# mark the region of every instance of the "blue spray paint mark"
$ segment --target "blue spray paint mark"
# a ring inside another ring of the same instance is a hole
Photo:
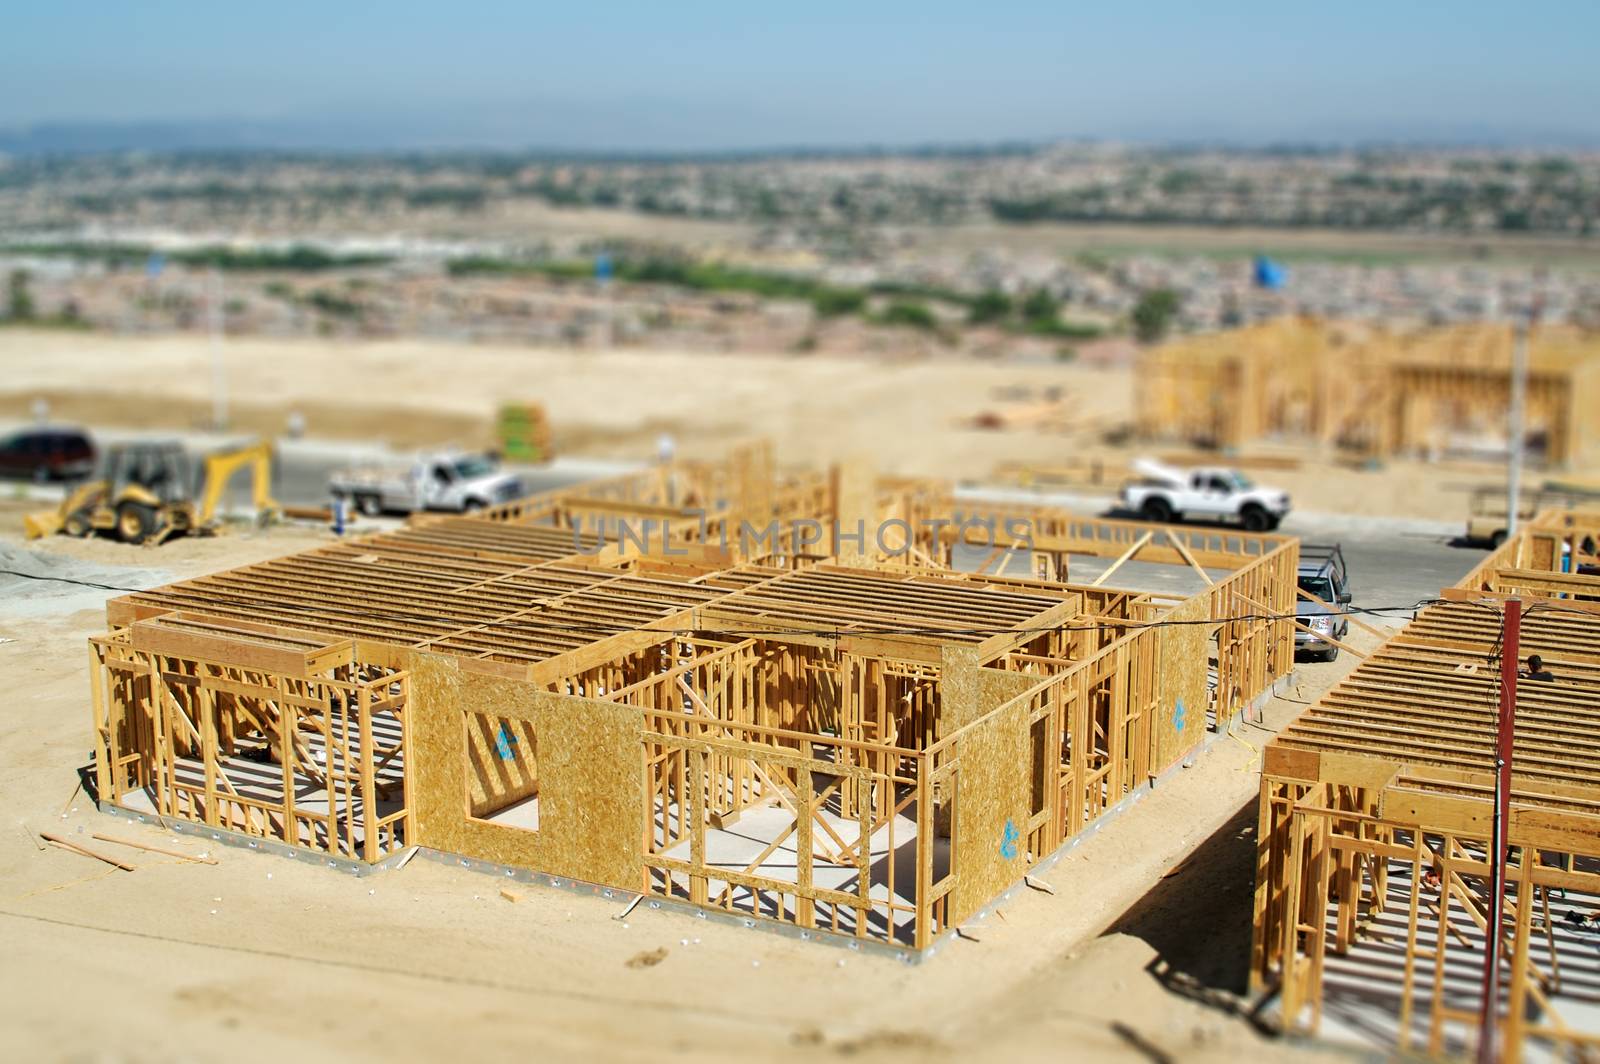
[[[1000,848],[1000,853],[1003,858],[1009,860],[1017,856],[1017,844],[1020,839],[1020,834],[1012,820],[1008,818],[1004,827]]]
[[[514,756],[510,745],[517,742],[517,738],[510,734],[506,726],[502,725],[496,737],[496,748],[499,758],[503,760],[511,760]]]
[[[1177,701],[1174,713],[1174,725],[1177,731],[1182,732],[1185,727],[1186,719],[1185,706],[1183,701],[1180,697]]]

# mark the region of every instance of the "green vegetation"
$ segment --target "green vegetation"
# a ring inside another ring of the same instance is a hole
[[[222,247],[214,247],[175,252],[168,256],[172,261],[191,266],[214,266],[222,270],[316,272],[333,269],[383,265],[393,260],[391,256],[372,254],[336,254],[305,245],[297,245],[283,250],[238,250]]]
[[[362,305],[358,302],[331,290],[325,289],[317,289],[305,296],[303,301],[306,305],[331,316],[346,318],[360,318],[364,313]]]
[[[882,325],[909,327],[932,332],[938,331],[939,323],[937,318],[926,304],[912,301],[898,300],[887,305],[873,320]]]
[[[1023,302],[1020,309],[1023,319],[1031,326],[1035,323],[1055,322],[1059,315],[1060,302],[1046,289],[1040,288],[1029,294]]]
[[[700,291],[745,293],[769,299],[789,299],[810,301],[819,316],[832,317],[860,313],[865,309],[868,293],[865,289],[830,285],[815,279],[795,275],[760,271],[680,258],[656,256],[639,259],[622,259],[613,263],[612,277],[621,282],[671,285]],[[540,276],[564,280],[582,280],[594,277],[593,262],[581,260],[551,260],[521,261],[475,256],[454,259],[447,263],[447,273],[456,277],[477,275]]]
[[[26,270],[16,269],[10,273],[8,283],[7,319],[14,323],[30,322],[35,318],[35,307],[29,288],[29,276]]]
[[[841,288],[823,287],[813,294],[812,301],[818,315],[824,317],[837,317],[860,313],[866,305],[866,293],[858,288]]]
[[[126,267],[142,265],[158,254],[172,262],[189,266],[213,266],[222,270],[257,271],[317,272],[335,269],[383,265],[392,261],[392,256],[375,254],[340,254],[305,245],[295,245],[282,250],[270,249],[245,250],[216,246],[168,252],[161,252],[151,246],[134,244],[103,244],[84,242],[23,243],[0,244],[0,252],[101,262],[111,266]]]
[[[1013,303],[1009,296],[998,290],[988,289],[972,301],[969,307],[968,320],[969,324],[978,325],[1000,322],[1009,318],[1013,310]]]
[[[1178,294],[1170,289],[1160,288],[1146,291],[1141,295],[1132,312],[1132,320],[1135,336],[1142,342],[1148,343],[1158,341],[1166,335],[1179,308],[1180,302]]]
[[[1,326],[25,326],[37,328],[86,329],[90,326],[82,317],[76,302],[70,301],[57,313],[45,317],[39,314],[30,289],[30,276],[26,270],[16,269],[9,274],[7,286],[6,314],[0,321]]]
[[[990,289],[969,301],[968,323],[975,325],[1003,325],[1015,332],[1077,340],[1094,339],[1104,334],[1098,325],[1060,320],[1060,301],[1046,289],[1040,288],[1030,293],[1018,304],[1003,292]]]
[[[421,187],[408,192],[405,198],[407,205],[415,208],[446,207],[462,211],[481,210],[488,198],[487,190],[480,186],[433,185]]]

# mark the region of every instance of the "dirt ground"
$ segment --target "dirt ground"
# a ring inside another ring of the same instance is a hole
[[[558,452],[605,458],[641,458],[653,455],[660,435],[671,434],[681,454],[710,456],[756,434],[774,437],[780,461],[815,466],[847,456],[868,455],[883,472],[974,480],[990,478],[999,464],[1019,462],[1048,467],[1097,456],[1119,466],[1141,453],[1171,451],[1170,447],[1109,446],[1100,439],[1105,429],[1128,422],[1134,405],[1132,372],[1125,367],[940,360],[910,362],[756,354],[724,355],[625,350],[581,351],[408,341],[350,342],[231,339],[223,347],[234,424],[243,432],[277,435],[297,411],[313,437],[386,441],[396,446],[486,445],[496,404],[508,400],[543,402],[551,417]],[[210,344],[196,337],[136,337],[2,330],[0,345],[0,418],[26,419],[36,398],[48,399],[52,417],[96,427],[193,429],[210,418]],[[1309,457],[1299,468],[1262,470],[1255,477],[1290,492],[1299,508],[1330,513],[1465,520],[1469,489],[1499,480],[1495,467],[1395,462],[1374,472]],[[1076,428],[1064,433],[1028,427],[986,431],[969,426],[976,415],[1037,409],[1052,392],[1062,399]]]
[[[1349,665],[1302,665],[1300,687],[1272,703],[1265,720],[1214,746],[1041,876],[1056,893],[1022,889],[984,922],[977,942],[955,941],[920,966],[642,908],[620,921],[617,903],[527,886],[508,902],[492,877],[419,859],[401,870],[359,878],[277,856],[225,848],[99,815],[73,786],[91,754],[85,639],[103,627],[101,601],[115,591],[0,578],[0,808],[11,822],[0,834],[0,1050],[8,1059],[225,1060],[455,1058],[655,1059],[692,1054],[698,1059],[1084,1059],[1211,1060],[1315,1058],[1318,1052],[1264,1037],[1244,1015],[1259,750],[1264,740]],[[306,548],[326,533],[284,529],[139,548],[99,541],[53,541],[41,550],[0,534],[5,567],[125,587],[178,578]],[[130,873],[30,839],[40,829],[65,834],[137,865]],[[217,865],[196,864],[89,840],[95,831],[218,858]],[[0,501],[0,528],[11,529],[22,503]]]

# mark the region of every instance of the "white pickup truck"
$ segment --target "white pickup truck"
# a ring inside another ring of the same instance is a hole
[[[522,485],[517,475],[502,471],[495,456],[484,454],[435,453],[422,455],[408,467],[364,468],[338,471],[331,475],[328,488],[335,501],[344,500],[369,517],[385,512],[429,510],[468,512],[508,501],[522,495]]]
[[[1139,459],[1132,466],[1141,478],[1122,486],[1120,504],[1123,509],[1136,512],[1144,520],[1162,523],[1193,518],[1213,521],[1237,520],[1249,531],[1268,531],[1277,527],[1290,508],[1289,496],[1281,490],[1254,484],[1235,469],[1208,467],[1183,470],[1148,459]]]

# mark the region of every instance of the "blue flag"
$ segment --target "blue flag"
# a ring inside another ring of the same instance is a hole
[[[1257,256],[1254,261],[1254,280],[1257,287],[1270,290],[1281,290],[1287,282],[1288,273],[1287,268],[1281,264],[1275,262],[1265,256]]]

